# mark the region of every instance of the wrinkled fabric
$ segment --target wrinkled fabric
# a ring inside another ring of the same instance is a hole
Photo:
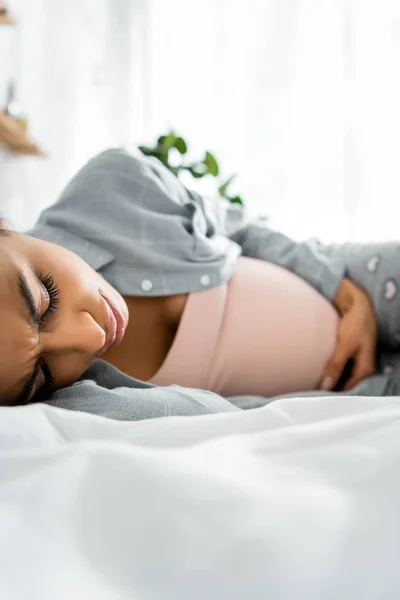
[[[335,396],[328,398],[296,398],[280,400],[260,409],[187,418],[170,417],[130,423],[41,405],[0,409],[0,598],[7,600],[132,600],[266,600],[393,600],[400,597],[399,553],[400,549],[400,398],[354,398]]]

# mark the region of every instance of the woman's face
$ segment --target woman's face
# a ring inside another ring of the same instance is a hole
[[[77,380],[95,359],[122,338],[128,321],[128,309],[122,296],[77,255],[59,246],[27,236],[12,233],[0,236],[0,405],[10,405],[26,403],[38,392],[48,392],[53,389],[69,385]]]

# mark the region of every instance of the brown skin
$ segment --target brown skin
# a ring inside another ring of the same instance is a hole
[[[350,376],[343,387],[344,391],[349,390],[360,381],[366,377],[375,374],[376,368],[377,320],[369,296],[348,279],[343,279],[333,303],[341,316],[338,337],[338,342],[334,354],[326,367],[322,380],[324,389],[333,389],[339,379],[348,360],[353,359],[354,363]]]
[[[76,381],[96,358],[101,356],[128,374],[145,380],[151,378],[161,365],[171,346],[186,303],[187,294],[163,298],[124,298],[88,265],[75,254],[59,246],[15,233],[0,237],[0,275],[2,283],[0,290],[0,404],[16,404],[23,385],[39,362],[40,366],[34,387],[28,401],[45,385],[46,371],[42,364],[47,365],[54,379],[54,388],[66,387]],[[337,349],[325,373],[331,377],[330,387],[334,385],[348,359],[352,358],[356,361],[351,380],[351,386],[375,370],[374,356],[376,341],[376,319],[368,296],[348,280],[343,280],[334,303],[342,316]],[[107,295],[123,314],[130,317],[125,337],[120,344],[103,355],[107,326],[106,308],[100,292]],[[23,274],[31,291],[41,322],[39,334],[30,322],[28,310],[19,292],[18,272]],[[58,305],[51,315],[47,314],[49,306],[49,295],[39,276],[51,274],[59,290]]]
[[[151,379],[153,375],[157,372],[163,363],[170,349],[183,313],[187,298],[187,294],[166,297],[125,297],[130,316],[128,328],[122,341],[104,354],[102,358],[130,376],[146,381]]]
[[[102,289],[125,315],[128,315],[126,304],[120,294],[89,266],[75,254],[61,247],[23,235],[11,234],[0,238],[0,276],[2,284],[0,288],[0,404],[15,404],[24,383],[32,373],[39,359],[44,360],[50,369],[56,387],[64,387],[76,381],[89,366],[95,358],[100,356],[106,339],[107,319],[104,300],[100,294]],[[18,271],[23,274],[31,290],[42,324],[40,334],[32,326],[27,308],[19,292]],[[46,318],[49,302],[49,297],[45,287],[38,279],[39,274],[50,274],[59,288],[59,304],[53,315]],[[29,399],[44,385],[45,375],[40,367],[34,390]]]

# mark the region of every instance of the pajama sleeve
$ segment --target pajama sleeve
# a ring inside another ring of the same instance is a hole
[[[218,395],[211,392],[177,386],[159,387],[129,377],[102,360],[96,360],[79,382],[71,386],[54,392],[45,403],[56,407],[90,413],[118,420],[133,421],[170,416],[193,416],[217,413],[239,411],[240,408]]]
[[[265,221],[258,219],[252,220],[247,217],[244,209],[241,205],[218,201],[212,203],[212,210],[219,228],[232,240],[240,246],[244,256],[250,257],[267,261],[282,267],[294,273],[307,282],[330,301],[334,299],[341,281],[345,274],[345,264],[342,257],[327,254],[323,245],[315,240],[296,242],[285,235],[268,227]]]

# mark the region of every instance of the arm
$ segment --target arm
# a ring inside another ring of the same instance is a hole
[[[96,360],[88,370],[80,381],[69,387],[55,391],[46,403],[56,407],[90,413],[118,420],[134,421],[169,416],[193,416],[225,412],[239,411],[240,409],[219,395],[207,391],[185,388],[179,386],[159,387],[129,377],[102,360]]]
[[[194,416],[224,412],[238,411],[239,409],[228,401],[210,392],[182,388],[178,387],[162,388],[136,389],[121,387],[110,389],[103,388],[91,382],[84,381],[67,388],[55,392],[47,404],[57,407],[104,416],[115,420],[132,421],[170,416]]]
[[[226,235],[240,246],[244,256],[260,259],[276,264],[294,273],[309,283],[319,292],[332,302],[338,291],[339,286],[344,276],[345,266],[342,259],[326,255],[322,246],[315,240],[300,242],[295,242],[283,234],[270,229],[263,221],[257,220],[252,221],[248,219],[242,206],[223,201],[216,201],[214,209],[219,226]]]
[[[327,390],[335,388],[349,360],[353,361],[350,375],[344,386],[344,390],[349,390],[366,377],[375,373],[375,358],[377,334],[377,323],[370,299],[364,291],[344,276],[346,267],[344,259],[330,256],[318,242],[310,241],[296,243],[284,235],[270,229],[261,221],[252,222],[247,220],[243,207],[222,202],[216,202],[214,209],[219,226],[227,236],[241,246],[243,255],[269,261],[293,272],[309,283],[332,303],[340,315],[337,344],[334,353],[324,371],[320,384],[322,389]]]
[[[344,283],[344,259],[331,256],[316,241],[296,243],[284,235],[272,230],[259,221],[250,222],[241,206],[218,200],[211,201],[194,192],[187,191],[179,180],[156,160],[134,157],[121,150],[109,150],[92,159],[71,181],[56,204],[44,211],[34,235],[72,249],[97,270],[108,268],[106,279],[127,295],[142,295],[141,282],[154,272],[154,264],[163,277],[154,277],[152,295],[171,295],[177,292],[173,281],[186,282],[189,291],[193,291],[193,281],[189,286],[188,279],[193,272],[195,281],[199,281],[197,274],[211,258],[217,264],[222,264],[229,253],[235,259],[241,247],[243,255],[271,262],[291,271],[308,282],[334,304]],[[344,326],[351,325],[353,342],[360,319],[357,315],[359,303],[355,303],[347,318],[342,320]],[[353,357],[353,346],[346,345],[347,335],[342,335],[339,341],[342,362],[344,356]],[[133,270],[126,265],[136,265]]]
[[[344,278],[340,286],[333,303],[341,317],[338,333],[338,341],[333,355],[325,368],[320,387],[325,390],[333,389],[340,378],[349,359],[353,361],[348,380],[344,383],[343,390],[347,391],[351,389],[363,379],[375,373],[376,367],[377,320],[369,296],[361,289],[348,279]]]
[[[156,240],[153,248],[160,270],[169,272],[163,262],[166,258],[192,265],[201,263],[205,257],[214,254],[216,259],[227,253],[236,254],[235,249],[229,245],[229,239],[240,246],[243,255],[268,261],[291,271],[308,282],[332,302],[344,273],[344,264],[340,258],[329,256],[317,242],[311,241],[297,243],[282,234],[272,230],[260,221],[250,221],[242,207],[219,199],[210,200],[195,192],[188,191],[177,178],[155,159],[133,156],[121,150],[110,150],[99,155],[90,161],[70,182],[55,205],[44,211],[40,222],[74,234],[87,241],[94,242],[115,256],[115,242],[119,249],[126,246],[125,254],[128,250],[135,265],[142,265],[147,273],[154,263],[149,263],[149,254],[143,244],[143,231]],[[118,231],[118,241],[114,233]]]

